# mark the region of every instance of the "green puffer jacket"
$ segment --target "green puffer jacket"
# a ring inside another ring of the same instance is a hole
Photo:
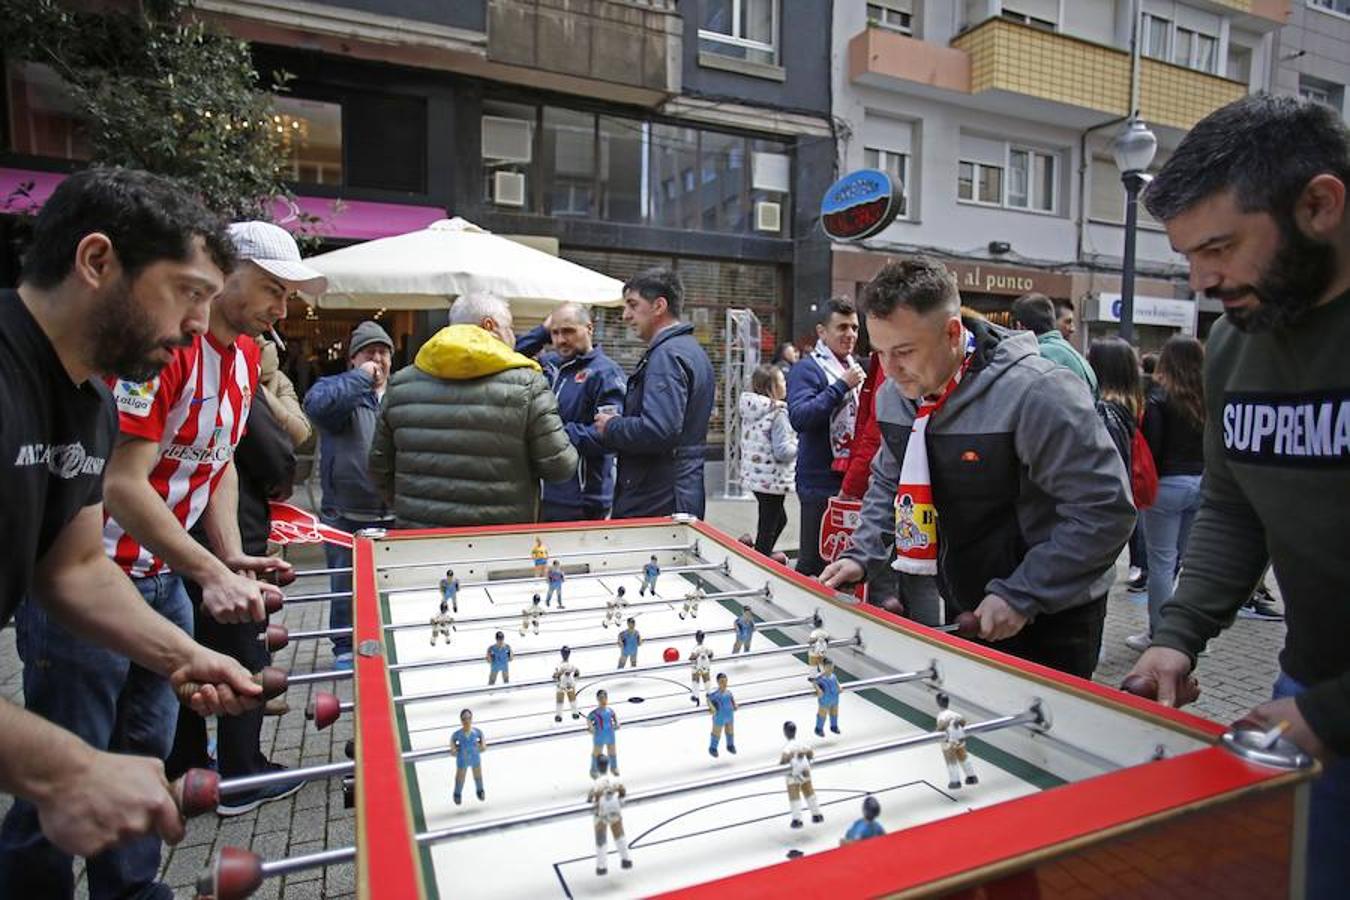
[[[371,447],[369,464],[372,478],[392,508],[399,528],[526,523],[536,521],[541,480],[560,481],[574,476],[578,460],[557,411],[556,398],[535,362],[513,351],[488,332],[474,325],[444,327],[422,347],[413,363],[390,378]]]

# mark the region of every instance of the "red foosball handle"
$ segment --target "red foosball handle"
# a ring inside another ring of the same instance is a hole
[[[293,583],[297,578],[294,568],[287,569],[276,569],[266,572],[263,577],[263,580],[280,587],[286,587]]]
[[[274,652],[287,646],[289,641],[289,631],[286,626],[278,624],[269,624],[261,637],[268,651]]]
[[[1135,674],[1126,677],[1121,685],[1121,689],[1126,692],[1150,700],[1157,701],[1159,687],[1155,678],[1147,675]],[[1197,680],[1192,676],[1188,676],[1177,699],[1179,705],[1189,704],[1199,698],[1201,692]]]
[[[172,789],[180,811],[186,819],[217,810],[220,800],[220,777],[218,773],[207,769],[194,768],[189,770],[173,784]]]
[[[322,691],[316,691],[307,704],[305,711],[305,715],[308,720],[314,721],[319,730],[325,729],[338,720],[341,711],[339,698],[334,694]]]
[[[253,675],[252,680],[263,688],[260,700],[265,701],[285,693],[288,685],[288,677],[285,670],[269,665]],[[178,686],[176,693],[177,697],[185,704],[190,702],[192,695],[201,690],[201,683],[188,681]]]
[[[251,895],[261,886],[263,879],[262,858],[257,854],[245,849],[227,846],[221,849],[205,871],[199,876],[196,887],[199,898],[214,900],[241,900]]]
[[[264,604],[265,612],[270,615],[279,612],[282,608],[284,604],[284,598],[270,593],[265,595],[264,600]]]
[[[981,628],[979,618],[972,612],[966,611],[957,615],[955,622],[956,627],[954,633],[964,638],[975,638],[979,636]]]

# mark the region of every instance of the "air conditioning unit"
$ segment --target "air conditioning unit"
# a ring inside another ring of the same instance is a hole
[[[514,172],[500,171],[494,173],[493,190],[493,200],[495,204],[503,206],[523,207],[525,203],[525,174]]]
[[[781,203],[772,201],[761,201],[755,203],[755,227],[757,231],[776,233],[781,233],[782,227]]]
[[[482,158],[489,160],[528,163],[532,157],[532,123],[522,120],[486,115],[482,117],[481,144]]]

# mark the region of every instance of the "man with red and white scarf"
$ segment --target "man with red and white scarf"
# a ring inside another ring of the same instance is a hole
[[[820,524],[830,498],[839,493],[845,471],[848,467],[859,408],[859,393],[866,374],[852,355],[858,338],[859,322],[854,304],[846,298],[833,298],[823,304],[816,330],[818,340],[814,349],[789,371],[787,382],[787,404],[790,423],[800,436],[796,472],[796,486],[801,506],[798,571],[808,575],[818,575],[826,564],[819,551]]]
[[[1040,357],[1034,339],[960,314],[960,299],[953,277],[941,263],[918,259],[889,264],[861,293],[870,335],[888,379],[877,392],[876,415],[882,436],[852,547],[820,576],[831,587],[853,583],[886,564],[894,546],[897,571],[937,577],[950,621],[961,611],[972,611],[980,621],[980,638],[1009,653],[1082,677],[1089,677],[1098,660],[1110,571],[1135,522],[1126,472],[1085,391],[1072,373]]]

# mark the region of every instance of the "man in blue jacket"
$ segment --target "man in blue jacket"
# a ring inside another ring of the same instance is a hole
[[[568,436],[580,459],[576,476],[561,482],[545,482],[540,509],[540,521],[576,521],[606,519],[614,496],[614,455],[602,446],[593,420],[601,409],[618,414],[622,409],[626,384],[623,370],[594,343],[594,326],[588,309],[580,303],[563,303],[543,323],[517,339],[515,351],[538,360],[558,400],[558,408]],[[551,341],[554,351],[539,353]]]
[[[348,532],[374,527],[392,527],[393,517],[369,475],[367,462],[383,395],[390,373],[393,342],[387,332],[375,321],[363,321],[352,333],[348,349],[349,371],[319,379],[305,396],[304,409],[318,428],[320,444],[320,467],[322,494],[320,518],[327,525]],[[330,605],[329,628],[351,628],[351,596],[334,598]],[[352,650],[350,635],[333,638],[334,661],[337,668],[351,668]],[[325,543],[328,568],[351,567],[351,551]],[[351,587],[350,573],[330,575],[332,592],[349,594]]]
[[[850,448],[857,418],[860,389],[866,374],[851,354],[857,343],[859,322],[855,306],[846,298],[833,298],[824,303],[816,329],[818,340],[815,348],[788,372],[786,404],[790,423],[800,436],[795,480],[801,508],[798,571],[813,577],[825,568],[818,547],[821,521],[830,497],[839,494],[850,457]]]
[[[693,325],[680,322],[684,291],[680,277],[671,269],[653,268],[639,274],[624,284],[624,319],[649,346],[628,381],[623,417],[600,412],[594,422],[604,447],[618,451],[618,470],[613,509],[614,519],[682,513],[703,517],[705,508],[703,468],[707,430],[715,395],[715,380],[710,360],[693,335]]]

